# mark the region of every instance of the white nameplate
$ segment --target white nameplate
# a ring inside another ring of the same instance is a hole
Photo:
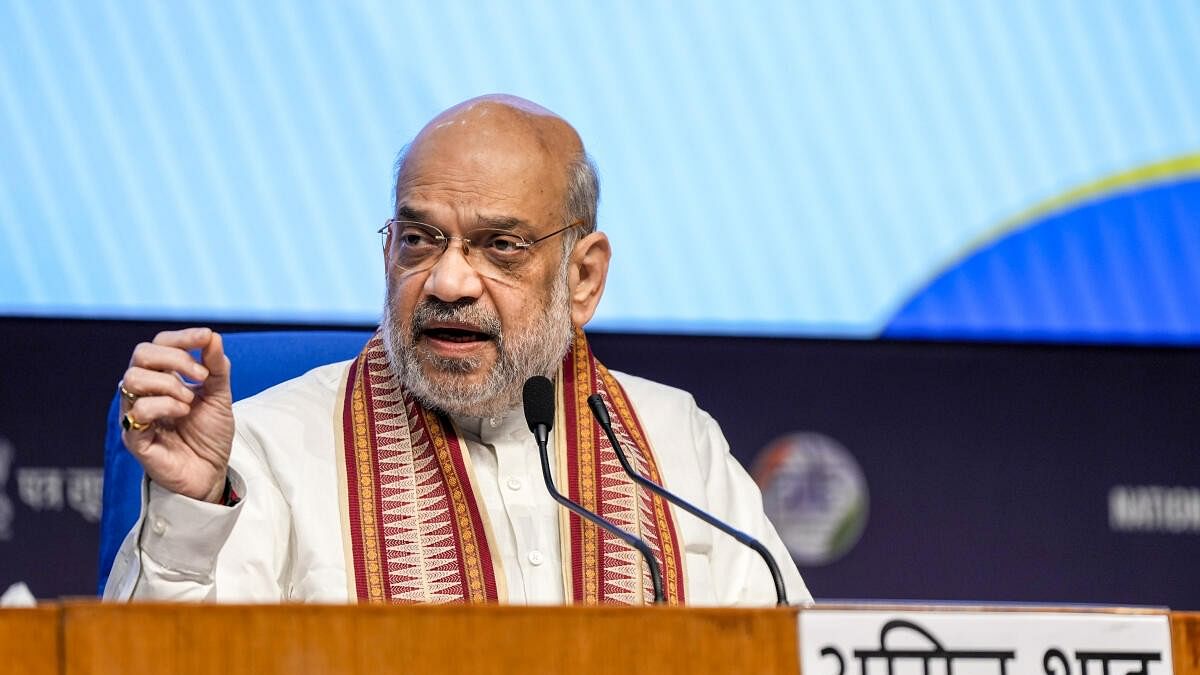
[[[1172,675],[1169,619],[1166,614],[1141,614],[1014,611],[945,611],[827,610],[813,609],[800,612],[800,648],[803,675]]]

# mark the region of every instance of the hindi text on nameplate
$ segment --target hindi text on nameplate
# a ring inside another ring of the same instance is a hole
[[[1169,619],[1167,615],[1085,612],[993,611],[942,611],[826,610],[815,609],[800,613],[800,637],[802,672],[806,675],[1172,675]]]

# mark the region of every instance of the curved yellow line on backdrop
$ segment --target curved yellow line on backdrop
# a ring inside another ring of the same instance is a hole
[[[979,250],[1001,239],[1010,233],[1053,214],[1081,206],[1100,197],[1106,197],[1135,188],[1141,188],[1185,177],[1200,176],[1200,153],[1194,153],[1164,160],[1118,173],[1075,188],[1055,197],[1040,202],[980,233],[966,244],[957,255],[952,256],[905,296],[898,308],[887,317],[889,324],[895,317],[897,311],[912,301],[914,292],[924,289]]]
[[[997,240],[1012,231],[1042,219],[1054,213],[1078,207],[1101,196],[1108,197],[1135,187],[1145,187],[1192,175],[1200,176],[1200,152],[1165,160],[1129,170],[1091,182],[1039,203],[1021,212],[980,234],[964,250],[964,254],[955,260],[961,260],[986,244]]]

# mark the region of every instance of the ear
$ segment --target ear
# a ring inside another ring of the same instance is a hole
[[[611,248],[607,236],[602,232],[593,232],[577,242],[572,251],[569,266],[568,283],[572,322],[577,327],[583,327],[592,317],[598,305],[604,290],[611,254]]]

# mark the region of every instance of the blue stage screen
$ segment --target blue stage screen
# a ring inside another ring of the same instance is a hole
[[[608,291],[593,326],[606,330],[857,338],[890,337],[1200,344],[1200,6],[1190,2],[619,2],[207,2],[94,2],[8,0],[0,3],[0,315],[344,323],[375,322],[382,302],[382,263],[376,229],[391,214],[391,166],[400,147],[436,112],[470,96],[502,90],[538,101],[575,123],[600,167],[603,189],[599,226],[611,235],[615,253]]]

